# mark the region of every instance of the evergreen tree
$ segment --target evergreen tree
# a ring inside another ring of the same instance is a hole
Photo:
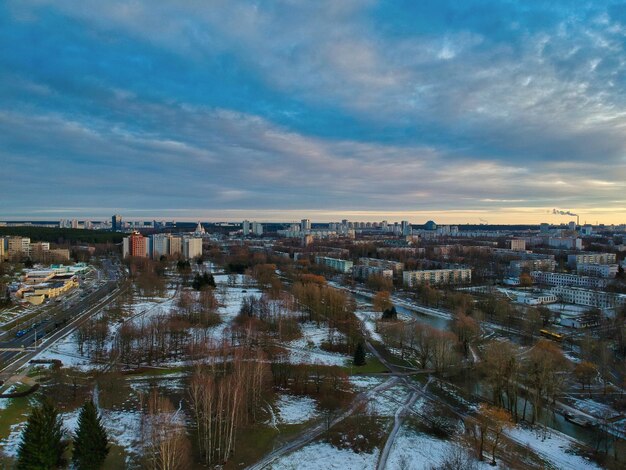
[[[382,315],[382,319],[385,320],[397,320],[397,312],[395,306],[392,305],[390,308],[384,310]]]
[[[362,366],[366,364],[365,355],[365,350],[362,343],[360,341],[357,345],[354,355],[354,359],[353,361],[355,366]]]
[[[100,468],[109,452],[108,439],[107,433],[102,424],[101,419],[94,403],[90,400],[84,404],[80,412],[78,420],[78,426],[74,440],[73,458],[72,458],[75,468],[79,470],[95,470]]]
[[[18,450],[18,459],[16,469],[21,470],[41,470],[57,468],[63,464],[63,454],[67,444],[62,440],[63,436],[62,422],[57,410],[48,399],[44,399],[41,404],[32,411],[28,419],[26,427],[22,435]]]

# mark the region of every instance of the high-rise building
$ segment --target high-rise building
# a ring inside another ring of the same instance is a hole
[[[412,230],[411,226],[409,222],[405,220],[401,221],[402,233],[403,236],[407,236],[411,235],[412,231]]]
[[[182,238],[172,236],[169,240],[169,255],[171,256],[175,256],[181,254],[183,249],[182,242]]]
[[[122,229],[122,216],[118,214],[112,216],[111,230],[114,231],[118,231]]]
[[[155,234],[150,237],[152,241],[152,259],[158,259],[162,256],[168,256],[170,251],[170,240],[171,236],[168,234]]]
[[[198,258],[202,256],[202,238],[185,238],[183,241],[183,256],[188,259]]]
[[[130,236],[123,239],[123,257],[131,256],[134,257],[147,257],[148,253],[148,245],[147,238],[142,235],[138,232],[133,232]]]
[[[311,223],[310,219],[302,219],[301,222],[301,231],[307,231],[311,230]]]
[[[526,249],[526,240],[524,239],[510,239],[512,240],[508,240],[509,247],[511,250],[518,251],[525,251]]]
[[[250,233],[250,223],[248,220],[244,220],[242,224],[242,228],[243,234],[244,237],[249,235]]]
[[[252,233],[256,236],[262,236],[263,234],[263,226],[262,224],[257,222],[253,222],[252,225]]]
[[[7,238],[7,255],[11,256],[28,253],[31,241],[30,238],[16,236],[12,236]]]

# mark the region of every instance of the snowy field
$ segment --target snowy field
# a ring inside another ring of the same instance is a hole
[[[366,330],[370,338],[375,341],[382,342],[382,338],[380,334],[376,331],[376,321],[382,316],[378,313],[367,309],[365,305],[360,304],[355,313],[357,317],[362,323]]]
[[[395,439],[388,458],[387,464],[387,468],[392,469],[415,470],[428,470],[441,463],[447,453],[454,449],[458,444],[451,441],[438,439],[432,436],[423,433],[419,433],[404,426],[402,426]],[[485,463],[484,462],[480,468],[495,468]]]
[[[341,333],[334,331],[331,332],[327,326],[322,325],[318,327],[316,323],[312,322],[308,322],[300,325],[302,333],[302,337],[296,340],[286,343],[285,346],[289,351],[290,362],[296,364],[317,364],[333,366],[344,366],[351,358],[346,355],[324,351],[320,347],[323,342],[328,340],[331,336],[336,339],[344,338]]]
[[[517,442],[530,448],[545,460],[551,463],[557,468],[564,470],[593,469],[600,468],[595,463],[591,462],[580,456],[573,454],[572,446],[577,442],[565,434],[552,430],[548,430],[544,438],[544,431],[539,431],[524,427],[518,426],[510,430],[506,431],[506,434]]]
[[[218,309],[218,313],[222,322],[210,330],[212,338],[217,341],[223,339],[226,330],[230,327],[240,311],[243,300],[247,297],[252,296],[258,299],[262,294],[261,290],[248,286],[252,283],[252,279],[244,275],[238,275],[234,278],[236,281],[234,285],[228,285],[229,275],[222,274],[214,276],[216,284],[216,297],[220,305]]]
[[[268,468],[275,470],[311,470],[328,469],[351,470],[358,470],[375,469],[377,462],[379,451],[377,450],[372,453],[356,453],[349,449],[338,449],[327,442],[311,444],[293,453],[279,459]]]
[[[281,394],[277,400],[275,406],[277,410],[276,417],[279,423],[284,424],[296,424],[305,422],[314,418],[318,415],[316,401],[310,397],[302,396],[297,396]]]

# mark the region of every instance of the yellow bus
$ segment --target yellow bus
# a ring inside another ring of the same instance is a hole
[[[559,342],[563,340],[564,339],[564,335],[562,334],[556,333],[545,329],[541,329],[540,332],[541,335],[548,338]]]

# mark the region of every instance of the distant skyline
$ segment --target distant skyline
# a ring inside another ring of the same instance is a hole
[[[626,3],[615,1],[371,1],[191,1],[0,0],[0,219],[106,218],[117,212],[131,219],[288,221],[307,217],[318,221],[405,219],[417,224],[433,219],[438,223],[562,223],[576,218],[552,214],[554,208],[579,214],[581,223],[626,224]]]

